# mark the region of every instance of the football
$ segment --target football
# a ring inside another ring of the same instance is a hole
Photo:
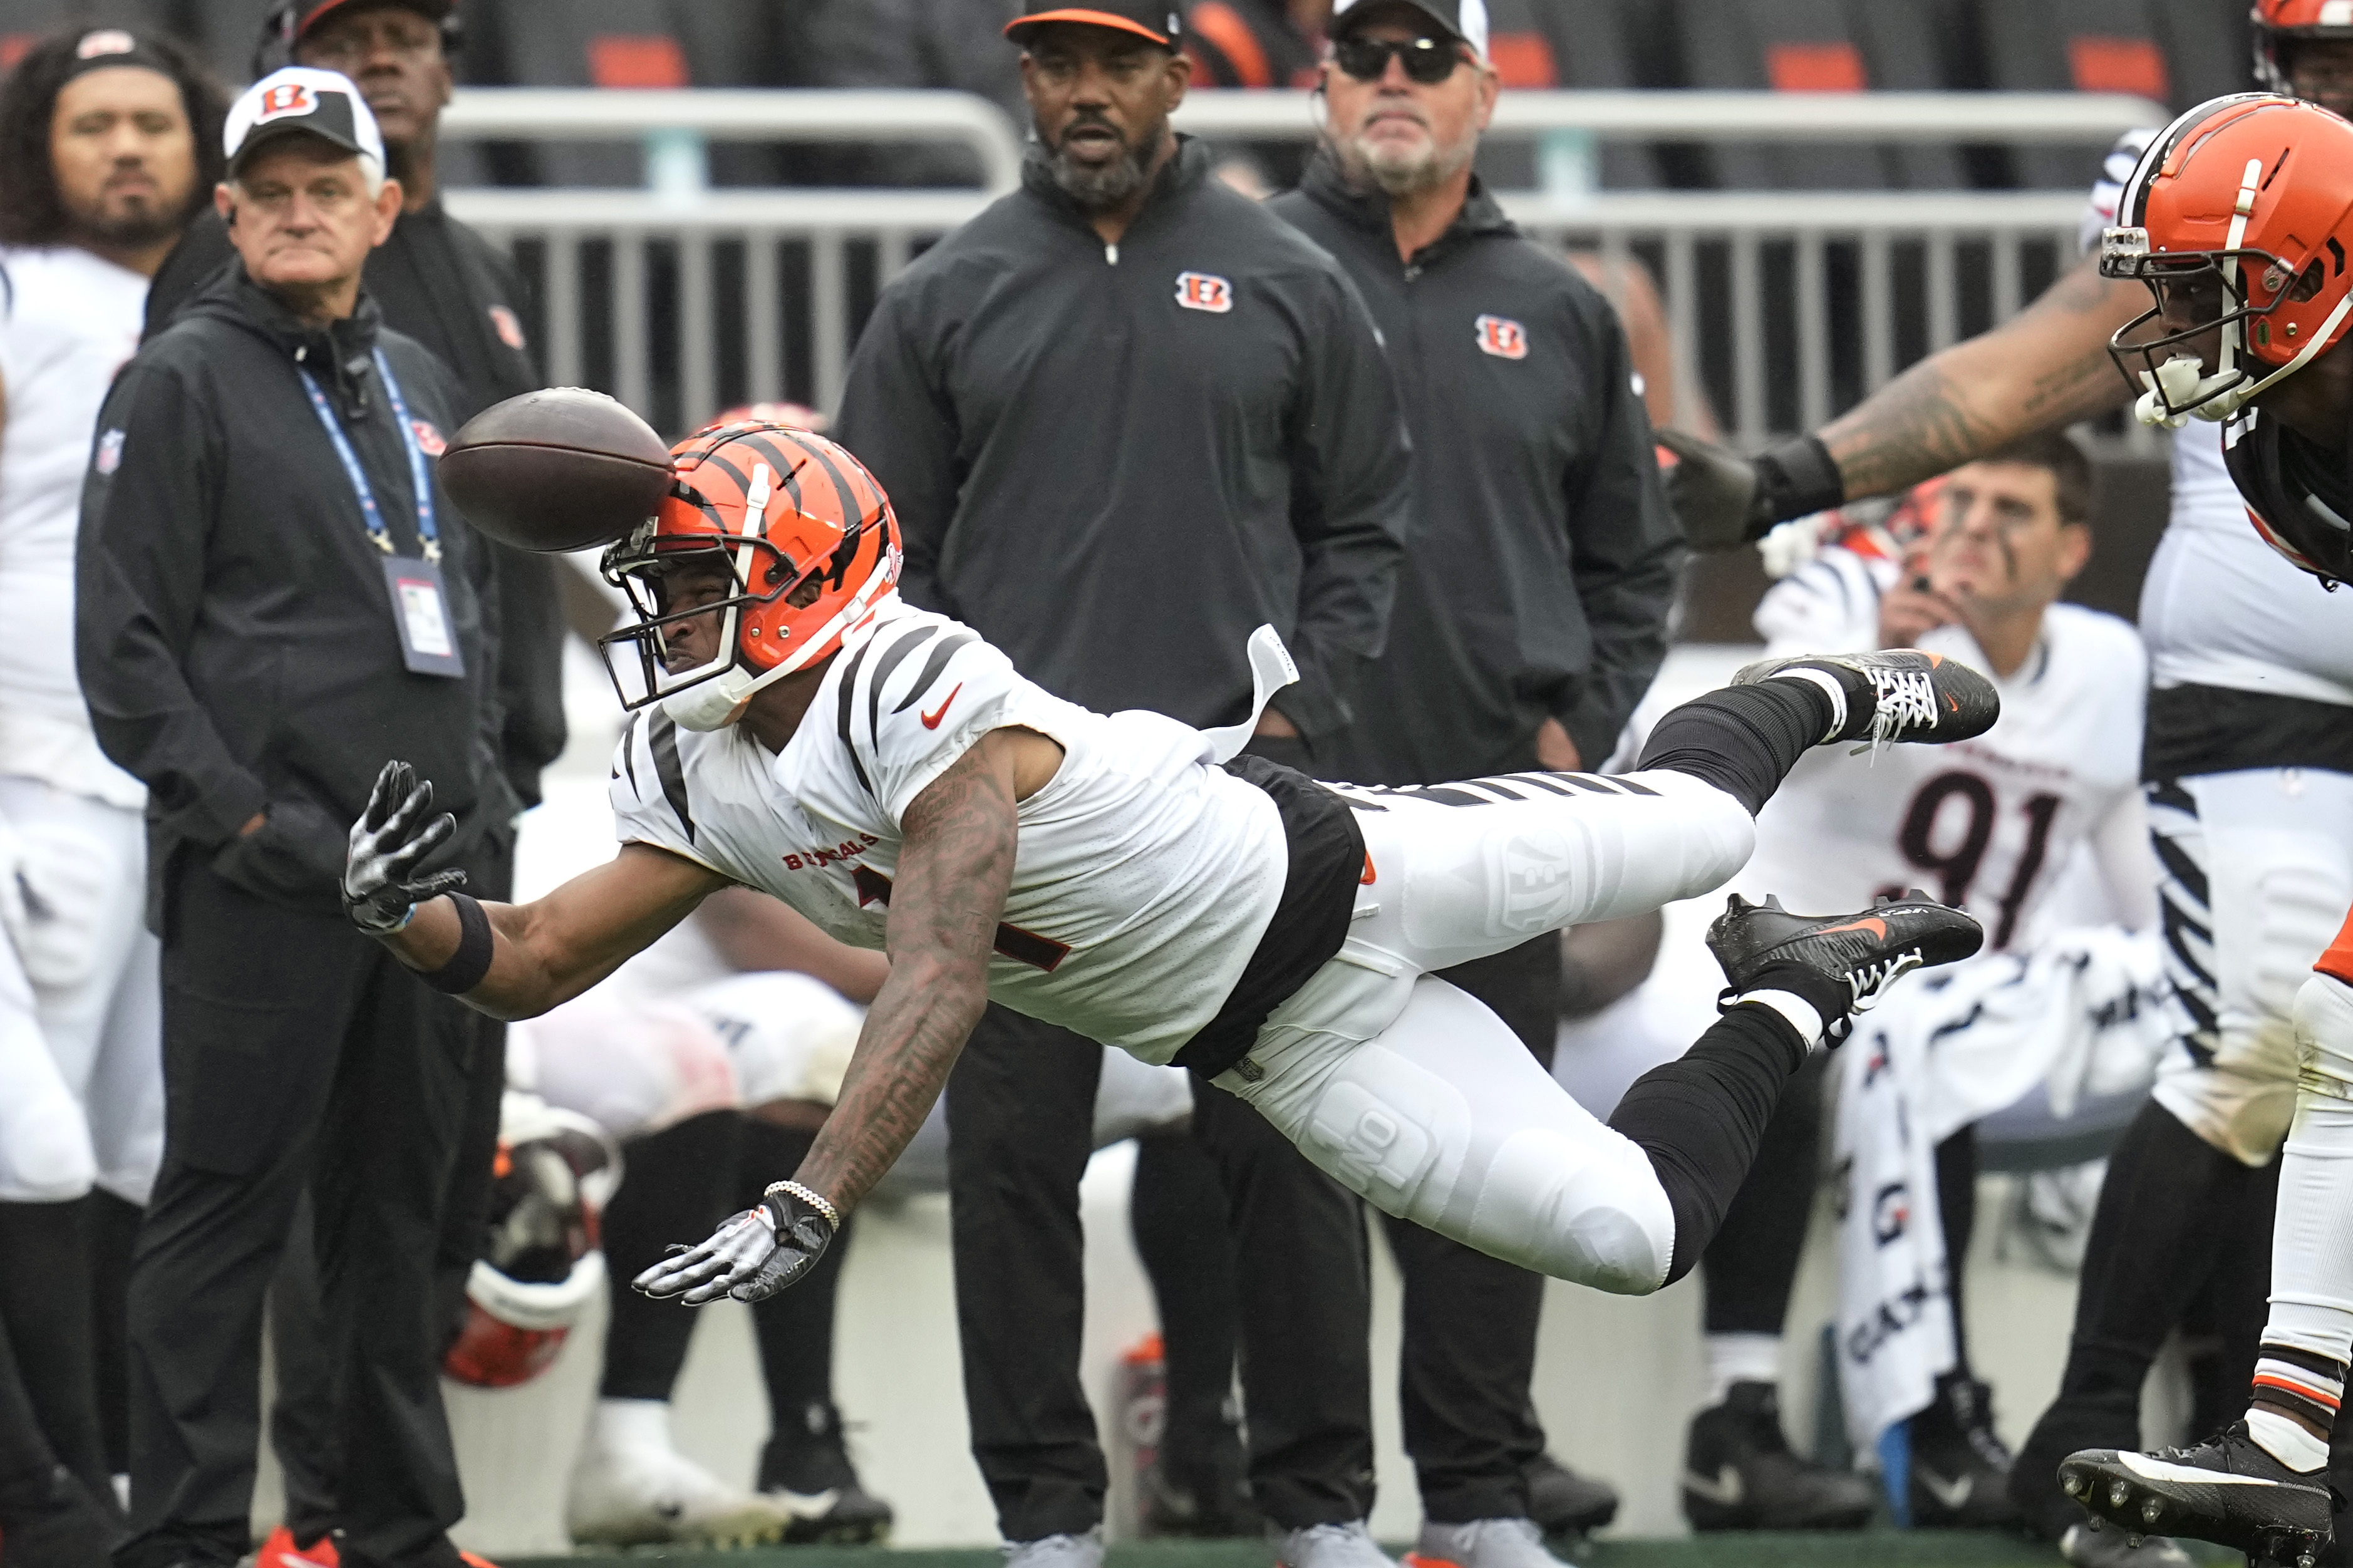
[[[568,387],[540,390],[507,399],[482,411],[460,428],[438,462],[441,488],[470,523],[485,534],[517,549],[538,552],[569,552],[617,542],[659,510],[671,479],[670,458],[665,443],[645,421],[619,401],[595,391]]]

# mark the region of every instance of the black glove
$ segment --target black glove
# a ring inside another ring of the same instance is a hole
[[[839,1214],[818,1195],[796,1183],[781,1182],[770,1186],[759,1205],[724,1219],[712,1236],[692,1247],[673,1247],[672,1254],[641,1272],[632,1282],[635,1289],[653,1298],[678,1296],[688,1305],[702,1305],[726,1295],[749,1303],[765,1300],[804,1277],[825,1253],[838,1227]]]
[[[403,880],[412,864],[448,838],[456,827],[453,816],[447,813],[427,819],[434,797],[431,783],[418,780],[411,764],[396,761],[385,763],[374,786],[365,813],[350,829],[348,852],[342,884],[342,900],[348,919],[364,932],[384,934],[406,926],[415,905],[465,883],[465,872],[451,868],[411,880]]]
[[[1754,459],[1676,430],[1659,429],[1654,438],[1678,459],[1662,474],[1669,501],[1690,544],[1699,551],[1726,551],[1760,538],[1780,521],[1836,507],[1845,500],[1843,483],[1834,461],[1818,437],[1809,435],[1786,442]]]

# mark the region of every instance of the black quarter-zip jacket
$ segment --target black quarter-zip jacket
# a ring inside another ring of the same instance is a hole
[[[1398,256],[1387,197],[1351,191],[1326,156],[1317,156],[1299,190],[1272,198],[1269,207],[1340,259],[1373,310],[1397,373],[1415,454],[1410,546],[1385,653],[1354,690],[1355,723],[1318,747],[1318,773],[1365,783],[1418,784],[1518,770],[1532,764],[1534,734],[1546,715],[1558,717],[1588,766],[1599,766],[1662,662],[1682,541],[1657,475],[1651,434],[1613,309],[1564,258],[1523,236],[1475,179],[1462,212],[1440,237],[1406,260]]]
[[[499,766],[496,647],[483,627],[480,595],[488,582],[478,542],[435,487],[448,627],[466,667],[459,679],[406,671],[378,547],[369,539],[353,484],[299,377],[307,368],[324,392],[365,474],[397,554],[420,553],[412,471],[370,351],[381,347],[426,447],[448,433],[460,395],[441,363],[413,341],[382,329],[372,300],[327,330],[304,327],[234,266],[196,296],[120,374],[100,414],[97,454],[83,489],[76,558],[78,668],[98,740],[109,757],[150,787],[151,889],[163,884],[183,848],[206,855],[215,872],[259,897],[334,913],[349,824],[364,809],[375,773],[388,757],[412,761],[460,826],[432,860],[459,863],[517,809]],[[266,808],[267,825],[248,838],[240,826]]]
[[[906,596],[973,625],[1049,690],[1100,710],[1145,707],[1203,726],[1240,720],[1251,696],[1244,641],[1263,622],[1283,634],[1303,675],[1275,703],[1311,740],[1334,731],[1346,717],[1335,679],[1379,651],[1402,552],[1409,457],[1392,378],[1364,303],[1335,259],[1261,207],[1211,178],[1207,148],[1185,138],[1118,245],[1107,247],[1033,153],[1022,185],[935,246],[886,289],[855,350],[835,434],[872,469],[891,496],[904,536]]]

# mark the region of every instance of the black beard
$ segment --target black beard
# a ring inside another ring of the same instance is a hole
[[[1050,153],[1049,165],[1057,186],[1084,212],[1100,212],[1117,206],[1136,193],[1146,182],[1149,155],[1144,149],[1156,146],[1160,139],[1156,127],[1152,133],[1139,138],[1137,145],[1123,145],[1120,157],[1103,166],[1079,165],[1069,155],[1067,140]]]
[[[109,249],[141,250],[175,238],[190,216],[186,211],[171,212],[152,208],[134,208],[111,218],[97,218],[78,215],[72,227],[84,238]]]

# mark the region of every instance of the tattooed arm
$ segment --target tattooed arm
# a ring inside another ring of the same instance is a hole
[[[2131,391],[2106,353],[2110,335],[2149,305],[2148,290],[2137,281],[2102,279],[2092,257],[2060,277],[2038,300],[2014,318],[1920,362],[1818,433],[1838,467],[1848,500],[1885,493],[1937,475],[2035,431],[2095,416],[2127,401]]]

